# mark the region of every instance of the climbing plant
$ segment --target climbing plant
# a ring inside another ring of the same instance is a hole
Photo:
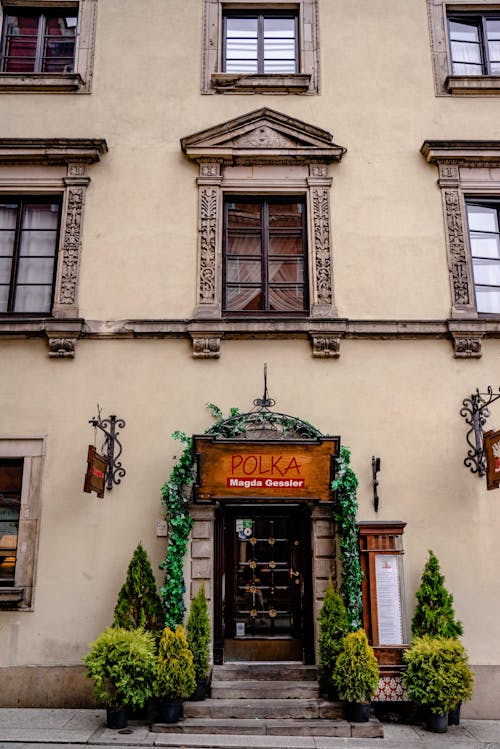
[[[160,567],[165,570],[165,582],[160,591],[166,610],[166,626],[173,628],[183,623],[185,609],[184,602],[185,585],[183,574],[183,563],[193,522],[189,514],[189,495],[195,474],[195,460],[192,449],[192,439],[178,430],[172,436],[183,444],[184,448],[161,492],[162,503],[169,526],[169,536],[166,556]],[[362,607],[361,586],[362,574],[359,557],[356,520],[357,506],[356,491],[359,481],[350,466],[350,450],[342,446],[337,463],[337,478],[332,484],[332,488],[337,491],[337,502],[332,515],[338,525],[340,536],[340,554],[343,571],[341,590],[346,607],[350,629],[355,630],[361,626],[361,613]],[[265,410],[243,414],[236,408],[231,408],[228,417],[224,418],[221,408],[209,402],[207,406],[215,419],[215,423],[204,432],[220,438],[251,437],[272,431],[275,437],[283,435],[305,438],[321,437],[321,432],[307,422],[287,415]]]

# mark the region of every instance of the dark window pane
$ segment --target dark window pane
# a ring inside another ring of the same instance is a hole
[[[0,312],[7,312],[8,310],[9,286],[0,284]]]
[[[5,256],[12,256],[13,252],[13,248],[15,236],[15,230],[0,230],[0,257]]]
[[[227,279],[228,283],[242,283],[246,284],[251,283],[260,283],[261,279],[261,265],[260,261],[236,259],[230,258],[227,263]]]
[[[279,254],[298,255],[303,253],[303,248],[302,235],[298,236],[292,236],[272,234],[269,238],[269,254],[274,255]]]
[[[286,227],[301,227],[303,219],[303,207],[302,203],[286,203],[282,204],[278,203],[269,203],[269,223],[271,228]]]
[[[3,65],[3,70],[10,72],[34,72],[35,68],[38,39],[39,16],[35,15],[24,15],[7,15],[5,23],[5,45],[4,49],[5,59]]]
[[[226,305],[227,311],[257,311],[262,309],[262,297],[260,289],[238,287],[240,288],[227,288],[227,294]]]
[[[1,459],[0,464],[0,586],[6,586],[14,584],[21,497],[23,464],[22,459]]]
[[[270,289],[269,296],[270,310],[275,311],[283,312],[304,311],[304,290],[302,286],[296,286],[298,287],[275,289]]]
[[[241,234],[235,234],[231,233],[228,237],[227,254],[230,255],[236,254],[243,255],[260,255],[261,251],[261,235]]]
[[[0,284],[4,285],[5,284],[9,285],[10,283],[12,264],[12,258],[4,257],[0,257]],[[1,234],[0,239],[1,241]]]
[[[5,229],[15,229],[17,220],[17,204],[0,203],[0,230]]]
[[[303,268],[302,259],[292,260],[269,261],[269,278],[272,283],[303,283]]]
[[[231,202],[227,204],[228,228],[260,227],[261,223],[261,204],[245,203],[239,203]]]

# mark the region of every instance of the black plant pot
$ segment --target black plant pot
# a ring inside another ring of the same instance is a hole
[[[191,701],[201,701],[205,700],[207,695],[208,679],[196,679],[196,689],[188,699]]]
[[[426,727],[428,731],[436,733],[443,733],[447,732],[448,728],[448,711],[442,714],[428,713],[426,720]]]
[[[171,701],[163,700],[159,702],[158,709],[158,718],[160,723],[176,723],[183,717],[182,701]]]
[[[350,722],[368,722],[370,717],[371,709],[371,703],[366,703],[351,702],[345,703],[344,707],[346,719]]]
[[[459,702],[456,707],[448,712],[448,725],[460,725],[460,713],[461,703]]]
[[[128,723],[128,716],[126,708],[114,709],[106,708],[107,727],[111,729],[122,729],[127,727]]]

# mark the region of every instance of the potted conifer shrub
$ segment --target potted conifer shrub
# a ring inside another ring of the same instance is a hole
[[[90,645],[90,652],[82,659],[87,667],[87,675],[94,681],[94,691],[96,698],[106,706],[107,714],[107,724],[109,728],[124,728],[127,724],[127,706],[140,709],[152,695],[152,685],[156,670],[156,660],[155,641],[152,634],[141,629],[127,629],[115,627],[109,627]]]
[[[379,680],[379,665],[363,629],[350,633],[343,639],[342,647],[335,664],[333,672],[333,681],[342,700],[346,702],[345,711],[347,720],[354,722],[368,722],[371,708],[371,701],[377,689]]]
[[[154,693],[158,699],[159,721],[167,723],[177,723],[182,714],[182,702],[192,694],[196,686],[193,656],[189,647],[184,629],[180,624],[174,631],[169,628],[164,629],[159,645],[156,675],[154,686]]]
[[[127,570],[126,580],[119,592],[116,606],[114,612],[114,626],[132,629],[140,627],[153,633],[159,641],[165,620],[165,614],[163,606],[157,591],[156,583],[151,565],[146,552],[141,543],[139,543],[133,554]]]
[[[209,659],[210,625],[207,602],[204,584],[202,584],[198,592],[192,601],[189,616],[187,622],[187,634],[188,644],[193,656],[193,663],[195,672],[196,688],[188,699],[195,701],[200,701],[205,699],[207,693],[208,679],[210,667]]]
[[[439,562],[433,551],[429,549],[428,558],[422,574],[420,586],[416,594],[417,604],[414,616],[412,620],[412,637],[421,637],[425,635],[449,638],[457,638],[463,634],[463,627],[461,622],[456,619],[453,603],[453,597],[444,585],[445,577],[441,572]],[[460,724],[460,702],[448,711],[449,724]]]
[[[335,700],[339,697],[333,682],[333,672],[336,660],[342,648],[343,640],[349,631],[349,624],[346,609],[342,597],[334,586],[330,576],[328,582],[318,620],[319,626],[319,666],[321,687],[327,694],[330,699]]]
[[[456,638],[433,637],[426,635],[413,639],[411,647],[403,654],[407,669],[403,676],[409,698],[427,710],[427,730],[440,733],[446,732],[448,725],[448,711],[458,703],[469,699],[472,695],[473,675],[467,661],[467,654],[461,643]]]

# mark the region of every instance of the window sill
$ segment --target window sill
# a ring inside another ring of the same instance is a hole
[[[79,91],[85,83],[79,73],[61,73],[57,74],[39,73],[0,73],[0,93],[73,93]]]
[[[309,92],[311,80],[311,74],[246,74],[224,73],[213,73],[211,76],[211,85],[213,89],[219,93],[260,93],[285,94],[290,93],[301,94]]]
[[[24,588],[9,587],[7,588],[0,588],[0,608],[17,608],[24,600]]]
[[[457,76],[451,75],[446,78],[445,85],[447,91],[454,95],[496,95],[500,94],[500,75],[486,76]]]

